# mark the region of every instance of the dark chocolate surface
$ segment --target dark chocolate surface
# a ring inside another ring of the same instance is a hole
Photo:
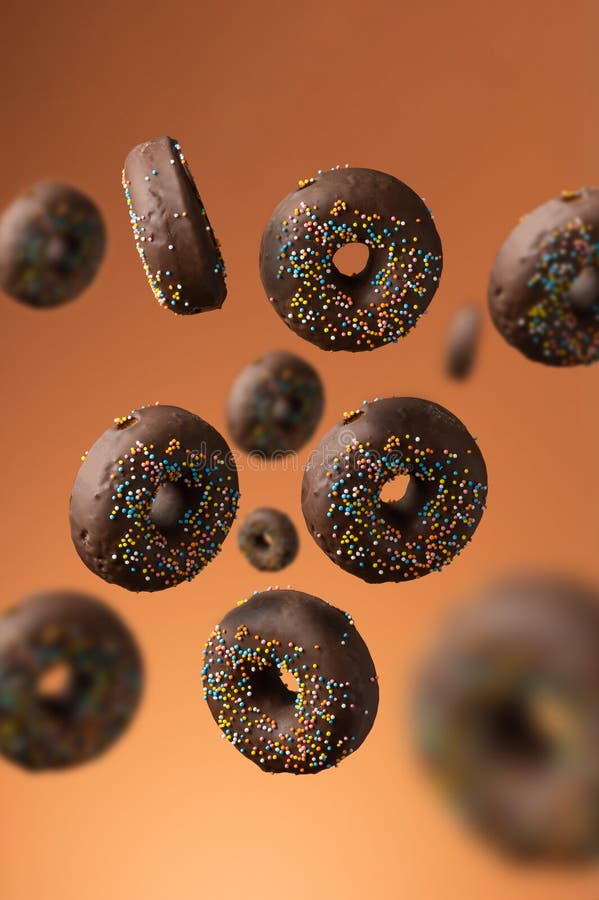
[[[192,413],[176,407],[158,405],[134,410],[130,416],[119,419],[94,444],[80,468],[72,491],[70,515],[72,540],[81,559],[97,576],[133,591],[157,591],[190,580],[218,553],[235,517],[239,495],[237,471],[228,446],[222,437],[211,425]]]
[[[189,315],[220,308],[226,297],[225,270],[221,252],[181,147],[174,139],[165,136],[137,145],[126,157],[122,180],[137,248],[150,286],[160,305],[178,314]]]
[[[554,366],[586,365],[599,360],[599,188],[582,188],[577,191],[563,191],[560,197],[550,200],[523,217],[500,249],[491,272],[488,295],[490,312],[495,325],[506,341],[532,360]]]
[[[349,413],[327,433],[311,455],[302,484],[302,509],[308,529],[318,545],[335,564],[368,582],[401,581],[412,579],[440,569],[454,558],[470,540],[483,514],[487,493],[487,475],[484,460],[475,440],[453,414],[437,404],[419,398],[389,398],[368,403]],[[410,476],[405,496],[395,502],[381,500],[381,488],[398,476]]]
[[[242,753],[266,772],[301,774],[317,773],[337,764],[361,745],[370,731],[377,713],[379,692],[373,660],[350,615],[311,595],[289,589],[257,593],[228,613],[214,631],[206,644],[203,677],[204,693],[212,715],[227,739]],[[292,690],[281,679],[282,673],[294,677],[297,690]]]
[[[277,206],[263,234],[260,255],[260,273],[265,290],[278,315],[296,334],[326,350],[366,351],[397,341],[407,334],[430,303],[438,286],[442,268],[441,242],[430,213],[422,199],[407,185],[387,173],[362,168],[338,168],[303,182]],[[343,245],[356,242],[365,244],[370,252],[364,271],[356,275],[344,275],[335,265],[334,256]]]

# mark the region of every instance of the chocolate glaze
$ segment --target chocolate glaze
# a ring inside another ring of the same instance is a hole
[[[478,446],[463,424],[447,410],[432,402],[416,398],[388,398],[365,404],[347,415],[326,434],[311,456],[304,475],[302,487],[302,510],[310,533],[318,545],[335,564],[368,582],[405,581],[438,570],[450,562],[470,540],[483,514],[487,491],[486,467]],[[383,502],[380,492],[386,483],[401,475],[410,477],[405,497],[393,502]]]
[[[413,190],[393,176],[374,170],[359,168],[344,168],[321,173],[315,178],[303,182],[277,206],[263,234],[260,255],[260,273],[265,290],[279,316],[295,333],[325,350],[367,351],[397,341],[409,331],[428,306],[438,286],[442,268],[441,243],[430,213],[425,204]],[[370,258],[361,274],[347,276],[338,270],[334,261],[335,254],[343,245],[354,242],[366,244]]]
[[[127,728],[139,704],[143,681],[143,664],[136,642],[122,621],[109,607],[85,595],[62,591],[37,594],[0,616],[0,753],[15,764],[30,770],[59,769],[88,761],[105,751]],[[69,678],[63,690],[55,695],[42,693],[39,680],[56,665],[68,666]]]
[[[262,571],[278,571],[286,567],[296,558],[299,547],[298,535],[293,523],[287,515],[275,508],[263,507],[254,510],[245,517],[239,526],[238,535],[239,548],[250,564]]]
[[[148,281],[157,300],[165,308],[183,316],[221,308],[226,296],[225,270],[221,252],[193,178],[179,144],[172,138],[165,136],[138,145],[127,155],[122,179],[137,247]]]
[[[569,366],[590,364],[599,360],[599,188],[582,188],[577,191],[563,191],[560,197],[550,200],[523,217],[508,237],[498,253],[491,273],[488,293],[490,313],[497,328],[506,341],[532,360],[555,366]]]
[[[543,858],[578,859],[599,854],[599,592],[589,586],[563,578],[529,575],[508,577],[488,587],[452,617],[439,636],[422,669],[415,691],[415,722],[418,747],[435,778],[469,821],[507,852]]]
[[[204,652],[205,662],[202,675],[205,694],[211,713],[226,737],[242,753],[266,772],[301,774],[316,773],[337,764],[362,744],[374,723],[378,707],[378,687],[374,665],[367,647],[349,615],[311,595],[288,589],[257,593],[228,613],[209,638]],[[296,678],[299,694],[289,688],[280,677],[285,672]]]
[[[92,200],[73,187],[53,182],[40,182],[16,199],[0,217],[0,287],[13,299],[35,308],[53,308],[74,299],[90,285],[104,257],[106,235],[101,214]]]
[[[229,447],[218,432],[198,416],[177,407],[159,405],[134,410],[130,416],[119,419],[95,443],[80,468],[72,491],[70,515],[72,540],[81,559],[97,576],[133,591],[158,591],[191,579],[218,553],[235,517],[239,494],[237,472]]]
[[[267,456],[298,450],[309,440],[319,423],[324,405],[324,389],[319,376],[312,366],[296,355],[282,351],[269,351],[243,369],[234,382],[228,399],[227,410],[227,420],[229,429],[234,441],[247,452],[261,453]]]

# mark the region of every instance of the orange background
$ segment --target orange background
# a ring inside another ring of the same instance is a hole
[[[99,761],[64,774],[30,776],[0,760],[2,817],[1,900],[180,900],[250,898],[468,900],[598,900],[598,871],[519,870],[499,859],[454,823],[411,754],[406,716],[410,677],[446,612],[469,589],[509,565],[530,564],[597,576],[597,404],[599,367],[561,371],[530,363],[500,340],[487,318],[476,376],[462,386],[445,380],[441,365],[444,337],[453,314],[466,299],[484,304],[487,277],[495,251],[519,215],[564,189],[597,182],[598,7],[594,0],[428,1],[248,3],[13,2],[3,12],[0,91],[5,135],[0,173],[0,205],[38,178],[55,177],[82,187],[98,201],[109,223],[109,253],[96,283],[80,300],[58,311],[34,312],[1,298],[3,391],[2,607],[39,588],[69,586],[95,593],[118,608],[140,637],[148,669],[146,701],[129,734]],[[470,547],[443,573],[402,585],[368,586],[337,569],[319,552],[304,530],[299,501],[301,471],[241,472],[243,514],[258,504],[277,503],[294,517],[302,538],[301,556],[278,580],[321,596],[353,613],[381,674],[381,708],[374,730],[362,749],[334,771],[306,778],[266,776],[223,741],[200,696],[201,649],[213,625],[236,601],[270,582],[240,558],[234,531],[220,556],[194,582],[163,593],[137,596],[99,581],[82,566],[69,540],[68,499],[80,456],[115,417],[154,400],[190,408],[222,430],[228,386],[241,366],[269,348],[287,348],[311,360],[325,379],[328,401],[318,437],[361,399],[394,394],[424,396],[449,407],[478,436],[490,473],[489,507]],[[293,336],[268,306],[258,277],[258,247],[263,226],[279,198],[317,169],[345,163],[388,170],[413,186],[432,205],[446,254],[442,283],[427,315],[400,345],[362,354],[326,354]],[[120,166],[131,145],[165,132],[180,139],[222,245],[229,272],[229,296],[221,312],[179,319],[161,310],[150,295],[134,247],[120,185]]]

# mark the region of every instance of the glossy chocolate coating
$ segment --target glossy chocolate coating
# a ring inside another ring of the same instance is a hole
[[[599,359],[599,188],[583,188],[577,191],[563,191],[560,197],[550,200],[523,217],[508,237],[498,253],[491,273],[488,296],[490,312],[495,325],[506,341],[532,360],[554,366],[588,365]]]
[[[239,493],[236,467],[228,445],[212,426],[194,414],[176,407],[158,405],[134,410],[130,416],[119,419],[96,442],[81,465],[72,491],[70,515],[72,540],[81,559],[97,576],[133,591],[157,591],[190,580],[218,553],[235,517]]]
[[[187,163],[179,144],[172,138],[165,136],[138,145],[126,157],[122,180],[137,248],[149,283],[156,298],[162,307],[182,315],[189,315],[220,308],[226,297],[225,270],[221,252]]]
[[[257,593],[228,613],[209,638],[204,652],[205,662],[202,675],[205,695],[212,715],[226,737],[242,753],[266,772],[300,774],[316,773],[337,764],[361,745],[370,731],[377,713],[379,692],[373,661],[349,614],[311,595],[288,589]],[[297,690],[291,690],[280,678],[285,674],[295,677]]]
[[[348,414],[328,432],[313,452],[304,475],[302,487],[302,510],[310,533],[318,545],[335,564],[368,582],[401,581],[412,579],[440,569],[454,558],[470,540],[483,514],[487,492],[487,475],[484,460],[474,438],[454,415],[437,404],[419,398],[390,398],[368,403]],[[410,476],[405,497],[387,503],[380,498],[383,486],[398,476]]]
[[[344,168],[321,173],[315,178],[303,182],[277,206],[263,234],[260,255],[260,273],[266,293],[283,322],[298,335],[325,350],[367,351],[398,340],[409,332],[431,301],[438,286],[442,268],[441,242],[430,213],[422,199],[407,185],[387,173],[362,168]],[[366,245],[370,253],[365,268],[357,275],[344,275],[334,263],[335,253],[345,245],[357,242]]]

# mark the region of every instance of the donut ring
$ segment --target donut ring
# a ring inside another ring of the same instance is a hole
[[[442,268],[441,242],[426,204],[409,187],[391,175],[364,168],[338,168],[303,182],[277,206],[263,234],[260,255],[260,273],[265,290],[279,316],[296,334],[326,350],[367,351],[397,341],[408,333],[428,306],[438,286]],[[369,251],[368,263],[360,274],[348,276],[339,271],[334,262],[335,253],[347,243],[363,243]]]
[[[390,398],[363,404],[362,408],[346,414],[325,436],[311,456],[304,475],[302,489],[302,509],[308,529],[318,545],[338,566],[368,582],[405,581],[439,570],[456,556],[470,540],[483,514],[487,492],[487,477],[485,463],[475,440],[456,417],[438,404],[416,398]],[[381,498],[382,487],[398,475],[410,475],[410,482],[405,496],[400,501],[384,502]]]
[[[158,591],[194,578],[218,553],[235,517],[239,495],[237,471],[230,449],[220,434],[209,424],[194,414],[174,406],[157,406],[138,409],[120,419],[100,437],[84,459],[73,488],[70,514],[72,539],[82,561],[99,577],[133,591]]]
[[[138,706],[142,691],[143,665],[137,644],[128,629],[110,608],[88,596],[67,592],[50,592],[33,596],[0,616],[0,752],[8,760],[28,770],[60,769],[89,761],[104,752],[127,728]],[[56,666],[66,668],[69,676],[63,691],[48,694],[42,690],[42,678]]]
[[[314,774],[336,765],[361,745],[372,727],[378,708],[378,685],[373,662],[367,647],[357,631],[350,615],[313,596],[295,590],[271,590],[257,593],[228,613],[210,636],[204,649],[205,662],[202,673],[204,695],[213,716],[226,738],[245,756],[267,773]],[[295,677],[297,693],[287,687],[282,679],[284,675]]]
[[[99,210],[90,198],[75,188],[64,184],[46,181],[33,185],[7,208],[0,218],[0,285],[7,294],[17,301],[36,309],[47,309],[59,306],[75,299],[91,284],[104,258],[106,239],[105,226]]]
[[[590,587],[549,576],[519,576],[497,582],[451,618],[422,668],[415,691],[415,730],[417,746],[435,779],[469,823],[508,853],[531,857],[574,860],[599,854],[599,593]]]
[[[127,156],[122,174],[122,182],[136,245],[150,288],[161,307],[179,315],[191,315],[220,308],[226,298],[225,267],[220,248],[180,144],[167,135],[143,143],[133,148]]]
[[[279,571],[289,565],[297,556],[299,545],[297,532],[292,521],[285,513],[271,507],[263,507],[254,510],[246,516],[239,527],[238,536],[239,548],[250,564],[261,571]]]
[[[506,341],[531,360],[554,366],[588,365],[599,360],[599,188],[582,188],[577,191],[563,191],[560,197],[550,200],[523,217],[508,237],[498,253],[491,273],[488,296],[490,312],[495,326]]]
[[[313,367],[296,355],[283,351],[269,351],[243,369],[237,377],[230,392],[227,405],[227,422],[233,440],[248,453],[259,453],[269,457],[298,450],[309,440],[319,423],[324,405],[324,390],[320,377]]]

